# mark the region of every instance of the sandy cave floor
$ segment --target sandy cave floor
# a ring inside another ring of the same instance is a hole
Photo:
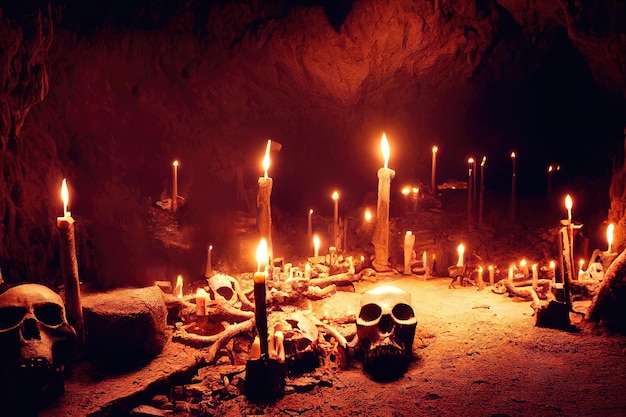
[[[427,280],[395,274],[378,279],[378,283],[358,282],[355,293],[338,293],[332,297],[311,303],[313,312],[320,316],[328,309],[349,311],[358,308],[359,294],[381,283],[394,285],[410,292],[419,323],[414,343],[414,359],[405,375],[393,382],[383,383],[372,381],[362,370],[359,362],[352,360],[348,369],[339,369],[330,373],[324,386],[318,385],[306,392],[290,392],[273,404],[254,404],[241,395],[216,404],[212,412],[217,416],[263,415],[272,416],[352,416],[356,415],[381,416],[626,416],[626,337],[593,329],[576,314],[569,315],[578,330],[571,332],[536,327],[531,303],[492,293],[489,288],[479,292],[471,286],[448,288],[449,278]],[[201,350],[169,341],[162,355],[141,371],[109,379],[85,381],[86,375],[76,372],[66,383],[66,394],[56,405],[42,412],[42,417],[65,415],[129,415],[110,406],[117,400],[146,385],[155,374],[167,374],[191,366],[202,354]],[[575,311],[585,311],[589,301],[574,303]],[[181,412],[167,415],[193,416],[198,414]]]

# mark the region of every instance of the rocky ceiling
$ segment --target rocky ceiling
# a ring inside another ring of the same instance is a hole
[[[593,184],[610,174],[612,160],[621,153],[625,121],[626,71],[626,15],[621,0],[521,0],[478,1],[460,0],[197,1],[86,2],[52,0],[3,5],[0,14],[0,65],[3,93],[0,99],[0,133],[4,179],[2,185],[0,263],[6,280],[59,283],[56,218],[61,212],[58,187],[65,176],[70,183],[73,213],[80,217],[79,244],[82,269],[95,280],[121,286],[132,276],[146,277],[145,209],[170,190],[172,160],[180,159],[180,191],[190,202],[189,217],[206,225],[195,240],[215,239],[223,214],[248,207],[254,199],[266,138],[271,138],[283,145],[272,157],[274,213],[323,205],[334,187],[343,190],[347,207],[357,207],[376,186],[376,170],[381,164],[379,137],[385,130],[392,145],[391,167],[397,170],[396,182],[429,182],[431,145],[440,145],[440,179],[464,179],[467,155],[488,155],[488,188],[505,190],[510,169],[509,151],[517,149],[521,190],[542,192],[546,164],[559,160],[570,179]]]

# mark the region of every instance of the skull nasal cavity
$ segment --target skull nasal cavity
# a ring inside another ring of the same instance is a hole
[[[24,321],[22,331],[22,337],[26,340],[39,339],[41,338],[37,323],[35,319],[29,318]]]
[[[391,316],[386,314],[382,316],[380,320],[378,325],[381,332],[384,333],[389,333],[392,331],[394,324],[393,320],[392,320]]]

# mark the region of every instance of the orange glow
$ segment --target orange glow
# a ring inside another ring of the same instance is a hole
[[[415,194],[419,193],[419,188],[415,187],[413,187],[412,190],[413,193]]]
[[[412,235],[412,231],[407,231],[406,234],[406,236],[411,236]]]
[[[390,149],[388,141],[385,133],[382,134],[381,143],[381,147],[382,153],[384,160],[384,168],[388,168],[388,162],[390,155]]]
[[[485,167],[484,166],[486,162],[486,158],[487,160],[486,156],[483,156],[481,163],[481,166]]]
[[[264,178],[268,178],[268,170],[270,166],[270,156],[271,140],[268,140],[265,154],[263,158],[262,163],[264,171]]]
[[[469,163],[467,164],[474,164],[475,161],[473,157],[469,157],[471,158],[468,158],[467,162]]]
[[[547,171],[549,173],[551,173],[553,170],[553,166],[551,165],[549,165]]]
[[[614,240],[614,224],[612,223],[610,223],[607,228],[607,232],[608,252],[610,253],[612,248],[612,244]]]
[[[523,258],[520,262],[520,266],[523,268],[527,266],[527,261]]]
[[[313,213],[313,209],[310,209],[309,212],[310,215],[314,214]]]
[[[183,280],[182,275],[179,275],[178,274],[174,292],[177,298],[182,299],[183,297]]]
[[[267,241],[263,238],[262,238],[259,243],[256,253],[257,267],[257,272],[261,272],[261,266],[267,265],[268,261],[268,256],[269,258],[268,252]]]
[[[406,186],[408,187],[404,187],[401,192],[402,192],[403,195],[406,196],[410,193],[410,187]]]
[[[434,145],[432,148],[433,155],[434,153],[435,155],[438,151],[438,146]]]
[[[371,222],[373,216],[372,215],[371,211],[368,209],[366,209],[364,213],[364,218],[367,223]]]
[[[573,206],[573,202],[571,196],[568,194],[565,198],[565,205],[568,212],[568,220],[571,222],[572,217],[571,212]]]
[[[315,253],[315,257],[318,257],[320,245],[320,238],[316,235],[314,235],[313,238],[314,249]]]
[[[61,195],[61,196],[63,203],[63,209],[64,217],[67,217],[71,215],[68,211],[69,192],[68,189],[66,179],[64,178],[62,182]]]
[[[464,263],[463,255],[464,255],[465,248],[463,244],[462,243],[457,247],[457,251],[459,256],[457,264],[457,266],[462,267]]]
[[[334,191],[332,195],[332,199],[336,201],[336,199],[337,201],[339,197],[339,193],[336,191]]]
[[[511,158],[514,159],[516,158],[516,152],[514,151],[512,151],[510,155]]]
[[[174,162],[173,160],[173,165],[174,167],[178,167],[179,165],[179,163],[176,159]]]

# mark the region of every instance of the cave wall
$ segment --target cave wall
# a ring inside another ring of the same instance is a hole
[[[392,161],[399,182],[428,178],[431,144],[436,143],[457,163],[441,164],[442,179],[463,175],[463,160],[469,151],[509,153],[511,144],[525,145],[554,144],[540,155],[542,163],[559,157],[559,148],[580,131],[594,130],[602,139],[598,164],[605,164],[614,139],[623,126],[624,92],[623,7],[618,2],[424,1],[373,1],[335,2],[137,2],[120,10],[104,2],[95,2],[95,10],[69,2],[53,2],[38,14],[18,9],[15,17],[3,15],[3,35],[22,52],[3,50],[5,93],[13,93],[21,82],[30,89],[3,100],[2,159],[5,169],[4,239],[0,253],[5,279],[59,282],[54,216],[60,214],[58,190],[62,177],[68,177],[71,189],[71,209],[79,223],[80,260],[85,276],[101,285],[149,284],[156,278],[146,267],[154,261],[145,224],[145,210],[171,188],[171,161],[181,160],[179,189],[189,203],[179,219],[196,261],[178,260],[191,271],[201,272],[202,253],[208,240],[228,245],[224,222],[238,206],[235,193],[236,171],[242,169],[248,194],[253,197],[265,141],[269,136],[284,146],[273,158],[275,216],[282,210],[299,210],[326,199],[334,187],[346,189],[346,204],[358,205],[363,193],[375,187],[375,173],[380,164],[378,141],[383,128],[392,140]],[[538,122],[532,95],[565,76],[560,97],[579,84],[593,93],[563,97],[545,105],[568,122],[563,135],[561,119],[547,127]],[[557,39],[563,52],[551,69],[572,65],[571,71],[545,75],[545,61],[554,51]],[[19,33],[19,24],[40,36],[36,42],[24,42]],[[493,160],[493,170],[508,169],[506,158]],[[576,155],[582,164],[587,155]]]

